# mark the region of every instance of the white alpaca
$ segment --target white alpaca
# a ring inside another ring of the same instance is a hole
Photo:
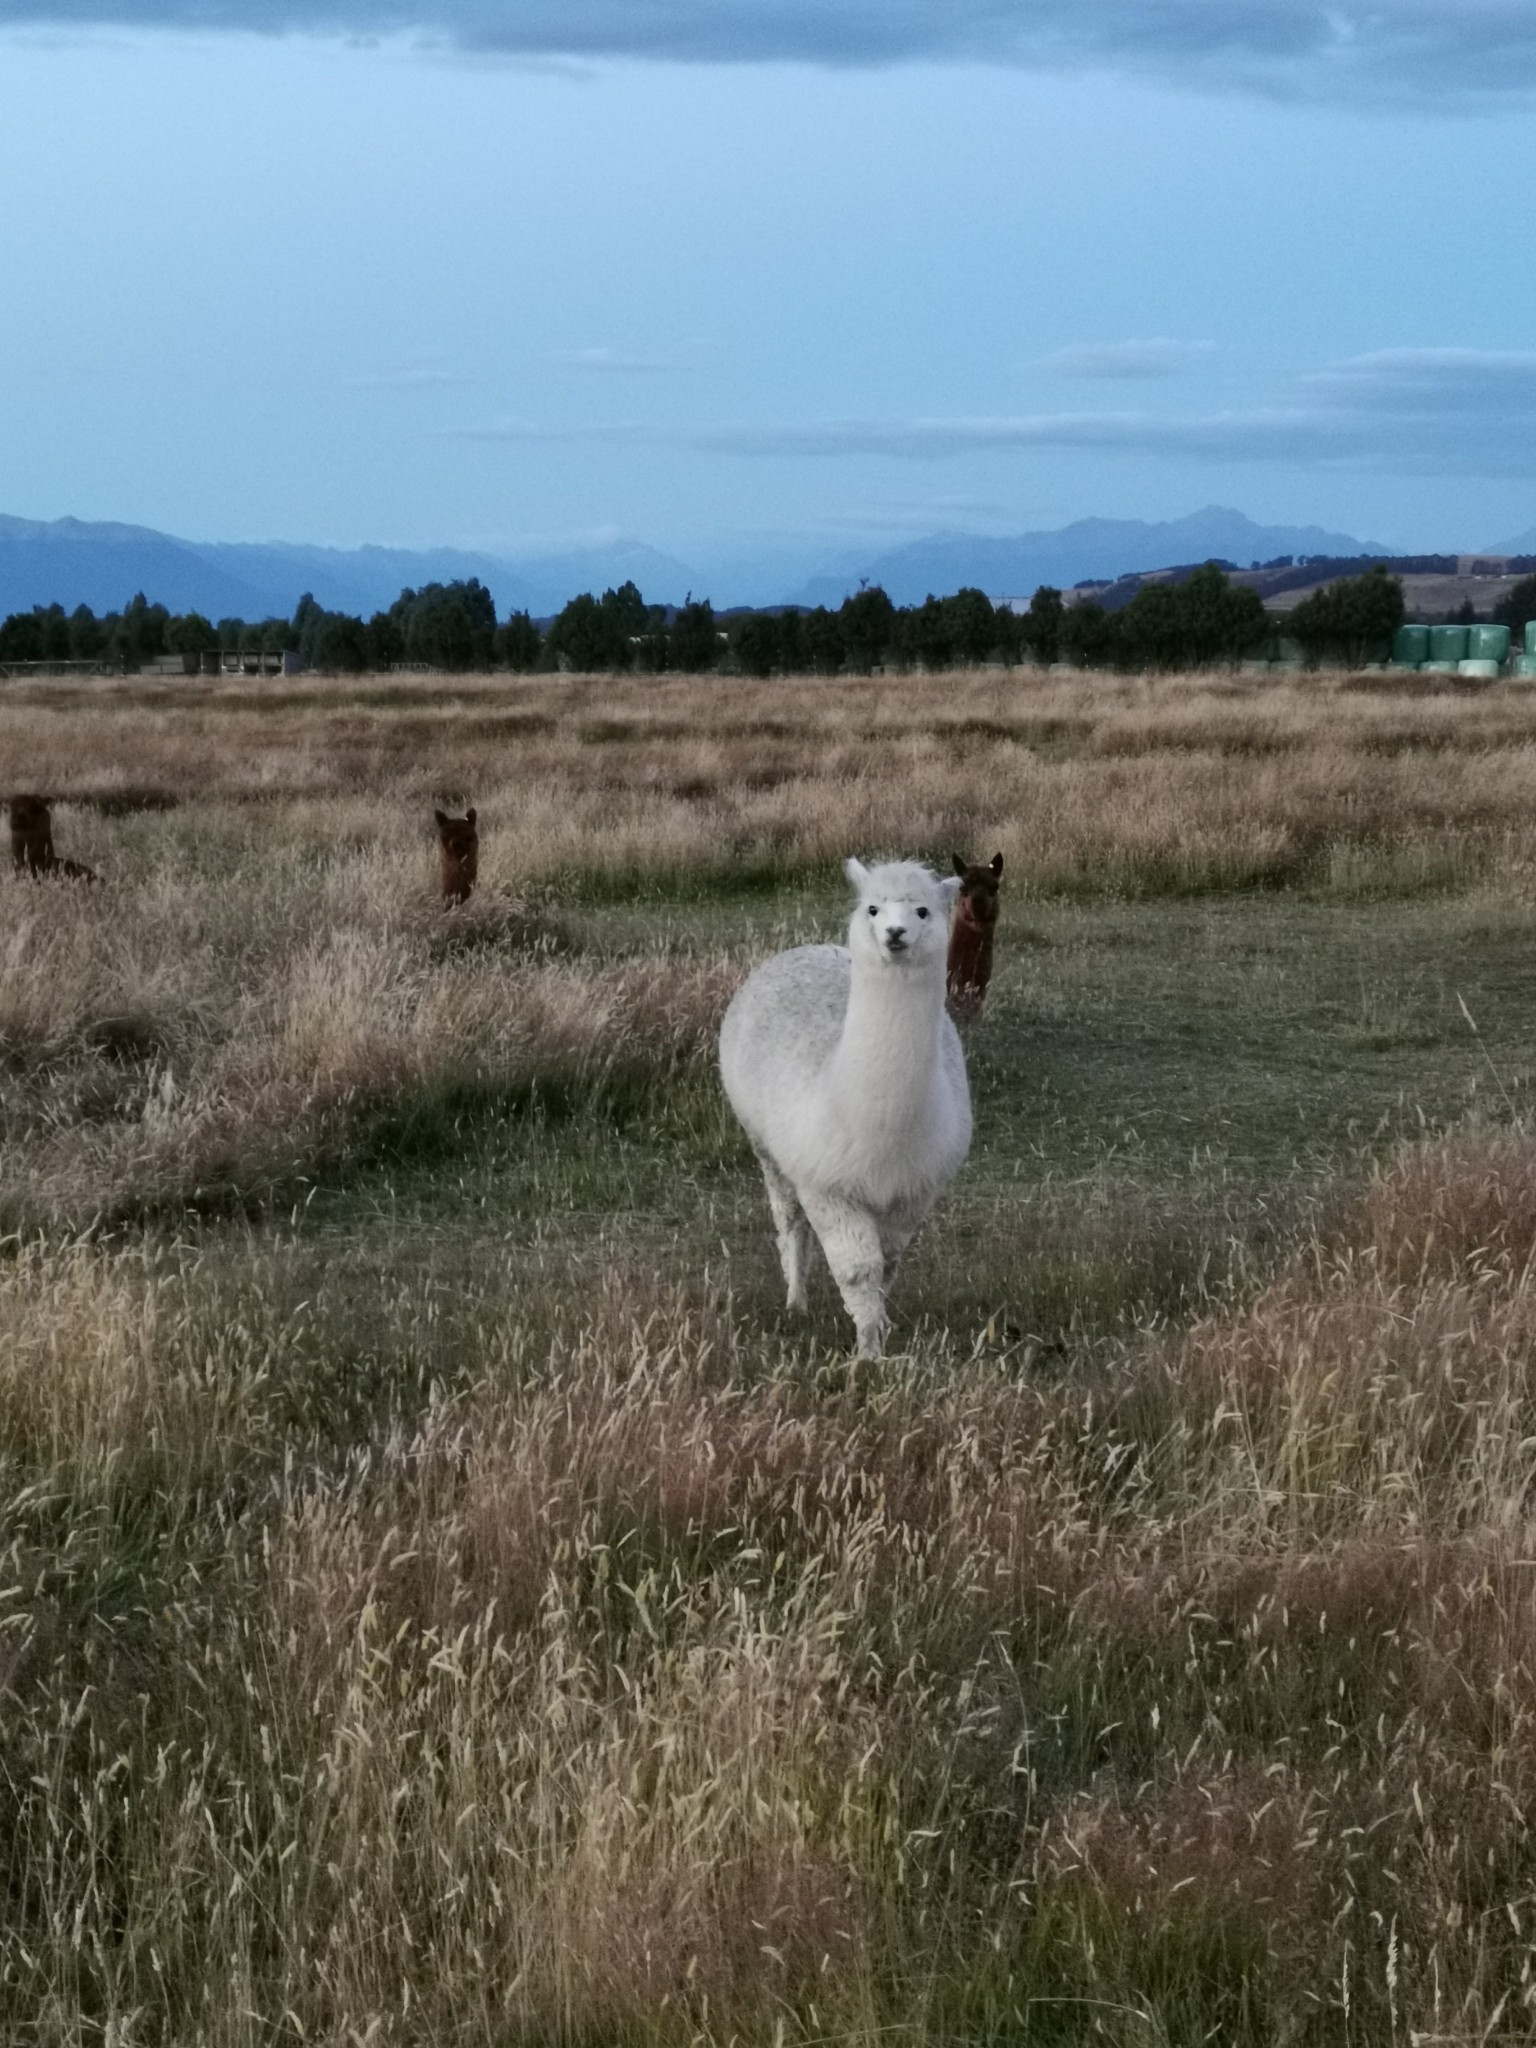
[[[724,1088],[762,1163],[791,1308],[805,1308],[811,1231],[819,1238],[865,1356],[880,1357],[886,1325],[886,1297],[903,1251],[968,1153],[972,1119],[962,1046],[945,1008],[947,911],[959,884],[906,861],[867,868],[850,858],[845,869],[858,894],[846,947],[816,944],[779,953],[756,968],[731,1002],[721,1027],[720,1056]]]

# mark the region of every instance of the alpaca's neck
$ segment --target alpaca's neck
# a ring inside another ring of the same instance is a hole
[[[949,954],[951,968],[963,963],[967,964],[990,959],[993,941],[993,929],[965,916],[956,919],[951,935]]]
[[[863,960],[854,956],[848,1005],[840,1038],[829,1066],[829,1078],[837,1091],[854,1090],[878,1119],[927,1094],[935,1064],[944,1002],[944,975],[941,963],[919,970]]]

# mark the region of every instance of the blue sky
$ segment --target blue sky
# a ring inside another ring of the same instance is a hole
[[[1165,519],[1216,500],[1271,522],[1315,522],[1405,547],[1480,546],[1536,524],[1536,266],[1524,247],[1536,162],[1536,8],[1467,0],[1329,8],[1269,0],[401,0],[0,0],[0,512],[132,521],[200,538],[542,549],[630,535],[712,570],[757,553],[830,560],[946,528],[1004,534],[1095,515]]]

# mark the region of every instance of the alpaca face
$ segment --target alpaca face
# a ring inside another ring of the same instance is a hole
[[[947,909],[959,883],[941,880],[917,863],[888,863],[870,869],[850,858],[845,870],[859,897],[850,924],[849,944],[856,959],[875,961],[888,968],[917,971],[945,961],[947,944]]]
[[[441,888],[444,901],[455,903],[466,901],[474,888],[477,872],[478,840],[475,809],[472,805],[463,819],[452,817],[437,809],[434,814],[438,833]]]
[[[990,929],[997,921],[1003,858],[999,851],[988,864],[967,864],[959,854],[951,856],[958,881],[961,915],[980,927]]]

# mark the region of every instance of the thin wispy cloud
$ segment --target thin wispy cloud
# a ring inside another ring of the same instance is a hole
[[[0,24],[150,26],[376,38],[404,34],[466,49],[536,59],[618,57],[716,63],[800,62],[839,68],[950,61],[1162,75],[1187,85],[1325,98],[1503,98],[1536,90],[1536,13],[1526,0],[1158,0],[805,0],[502,0],[216,0],[0,0]]]
[[[1159,337],[1139,340],[1066,346],[1036,361],[1034,368],[1068,377],[1112,381],[1140,381],[1176,377],[1195,369],[1214,352],[1215,344],[1209,341],[1184,341]]]
[[[436,430],[438,438],[457,441],[505,443],[619,442],[651,438],[648,430],[635,423],[556,423],[514,419],[503,419],[483,422],[444,426]]]
[[[934,460],[969,454],[1038,448],[1130,450],[1241,458],[1303,453],[1310,458],[1327,452],[1326,428],[1320,412],[1278,409],[1182,416],[1133,411],[1085,411],[1006,416],[938,417],[885,421],[840,421],[762,428],[727,429],[695,436],[695,444],[723,453],[757,457],[825,457],[878,456],[915,460]]]
[[[645,375],[673,373],[683,367],[678,363],[610,347],[601,346],[554,353],[550,360],[557,366],[601,374],[634,374]]]
[[[440,361],[428,359],[356,372],[346,380],[353,388],[408,390],[461,385],[465,380],[462,375]]]

